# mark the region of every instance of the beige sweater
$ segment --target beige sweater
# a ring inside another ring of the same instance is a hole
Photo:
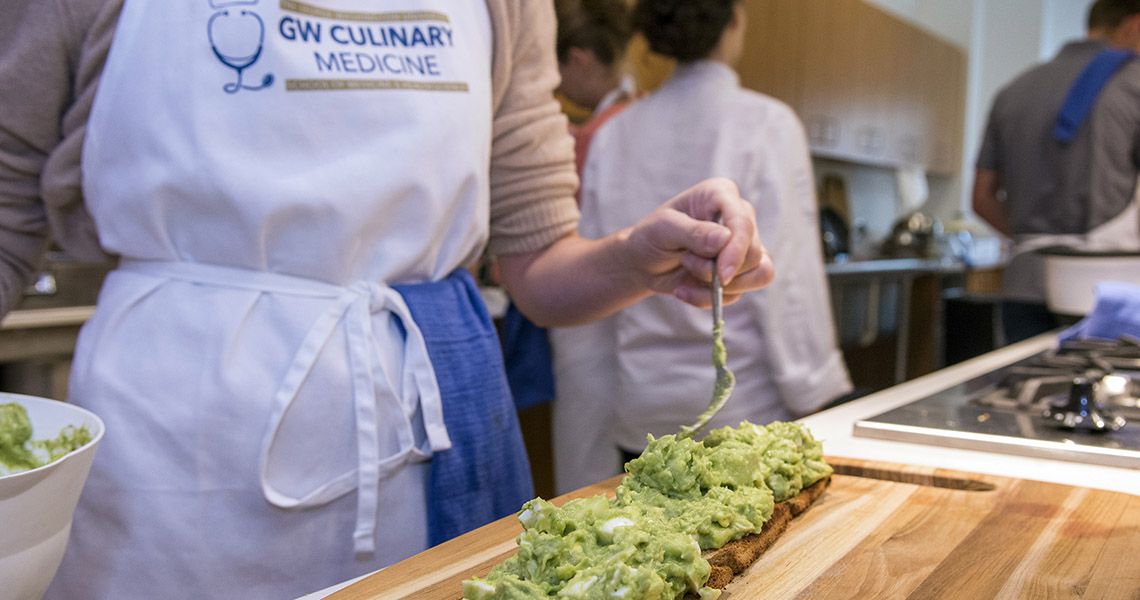
[[[34,273],[50,237],[70,256],[85,260],[108,259],[99,244],[96,229],[83,203],[81,157],[85,128],[122,5],[122,0],[5,0],[5,18],[0,19],[0,156],[0,316],[9,311]],[[559,82],[554,47],[554,18],[551,2],[529,0],[486,0],[494,32],[492,78],[494,120],[491,165],[490,251],[498,255],[540,250],[576,228],[578,214],[574,198],[577,181],[574,169],[573,143],[552,92]]]

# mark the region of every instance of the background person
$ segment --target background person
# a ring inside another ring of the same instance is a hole
[[[597,129],[627,106],[637,96],[637,83],[633,76],[623,71],[623,62],[632,36],[628,3],[624,1],[606,0],[557,0],[555,4],[558,23],[556,46],[561,81],[555,92],[574,106],[567,111],[571,119],[570,129],[575,138],[575,160],[579,174],[587,156],[590,140]],[[586,115],[576,120],[576,108],[584,109]]]
[[[612,419],[615,399],[607,395],[613,389],[606,377],[612,363],[612,344],[608,343],[610,323],[606,319],[570,328],[552,329],[554,397],[573,398],[572,402],[554,402],[551,416],[555,485],[557,493],[564,493],[601,480],[620,471],[622,462],[610,428],[596,426]],[[580,176],[594,133],[633,101],[636,84],[631,76],[623,75],[622,64],[632,34],[628,3],[611,0],[559,0],[555,5],[558,18],[557,50],[561,80],[557,92],[578,106],[585,107],[590,113],[578,123],[571,123],[570,130],[575,139],[575,162]]]
[[[731,66],[741,55],[747,19],[741,3],[731,0],[640,0],[634,9],[634,25],[645,34],[651,49],[681,63],[672,77],[658,90],[628,107],[596,133],[584,168],[579,231],[584,237],[602,237],[629,225],[652,209],[654,196],[662,190],[712,176],[732,178],[755,207],[767,246],[780,266],[774,283],[761,293],[749,294],[725,312],[727,357],[738,382],[731,399],[710,426],[736,425],[743,419],[759,422],[788,419],[815,411],[851,388],[835,335],[822,256],[812,172],[806,139],[800,122],[786,104],[741,88]],[[646,434],[664,435],[694,421],[711,399],[715,372],[711,363],[711,316],[708,310],[678,306],[648,298],[608,318],[611,343],[594,351],[606,357],[592,370],[581,369],[582,386],[609,384],[603,396],[614,400],[613,417],[583,426],[583,430],[612,428],[621,449],[635,454],[644,448]],[[559,395],[557,402],[565,411],[588,399]]]
[[[76,347],[69,399],[101,416],[108,428],[78,507],[66,556],[49,598],[290,598],[366,573],[515,510],[531,495],[529,474],[492,324],[466,268],[487,244],[498,257],[504,282],[521,309],[541,324],[566,324],[600,317],[655,292],[707,306],[710,259],[717,255],[733,296],[766,283],[772,273],[754,228],[754,212],[729,181],[708,181],[672,199],[636,226],[596,242],[577,237],[572,144],[552,93],[557,81],[553,10],[544,2],[416,0],[400,4],[406,13],[375,13],[375,2],[339,2],[337,11],[314,16],[297,6],[257,0],[203,0],[169,3],[104,0],[20,0],[6,4],[0,39],[0,314],[10,309],[34,271],[50,232],[76,258],[120,258]],[[330,35],[285,35],[303,21],[310,32],[346,31],[424,43],[391,43],[382,51],[432,64],[432,71],[386,81],[358,71],[363,63]],[[727,215],[725,227],[708,222],[718,211]]]
[[[1140,206],[1137,195],[1137,178],[1140,173],[1140,63],[1133,55],[1140,47],[1140,0],[1096,0],[1088,12],[1088,39],[1067,44],[1052,60],[1026,71],[1000,91],[994,101],[977,161],[973,193],[973,210],[985,221],[1015,242],[1012,258],[1004,270],[1002,316],[1006,342],[1012,343],[1055,328],[1060,324],[1045,304],[1044,260],[1033,250],[1060,245],[1089,250],[1140,249]]]

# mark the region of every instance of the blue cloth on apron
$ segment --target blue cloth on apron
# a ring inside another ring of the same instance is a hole
[[[1092,110],[1100,93],[1112,78],[1125,64],[1137,55],[1132,51],[1120,49],[1107,49],[1100,52],[1085,68],[1077,78],[1068,93],[1057,118],[1054,130],[1054,138],[1064,143],[1071,142],[1077,135],[1081,126]]]
[[[522,410],[552,401],[554,397],[554,382],[551,349],[546,330],[539,327],[525,317],[512,302],[509,306],[502,320],[502,349],[505,361],[507,377],[517,410]]]
[[[498,336],[471,275],[461,268],[440,282],[391,286],[402,295],[423,334],[441,393],[445,421],[452,444],[451,449],[434,453],[431,460],[428,494],[429,544],[435,545],[519,510],[522,504],[533,497],[533,486],[527,456],[505,374]]]

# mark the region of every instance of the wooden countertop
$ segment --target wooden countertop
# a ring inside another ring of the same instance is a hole
[[[34,309],[14,310],[7,314],[0,323],[0,329],[4,330],[70,326],[78,326],[86,322],[94,312],[95,306],[76,306],[69,307]]]
[[[808,511],[796,518],[775,545],[727,588],[722,598],[1008,598],[1044,598],[1135,599],[1140,586],[1140,496],[1003,477],[829,457],[837,472],[829,489]],[[366,577],[328,596],[334,600],[369,600],[393,598],[455,599],[462,597],[462,580],[484,574],[514,551],[514,537],[522,530],[514,517],[507,517]],[[616,478],[558,499],[609,492],[617,482]]]

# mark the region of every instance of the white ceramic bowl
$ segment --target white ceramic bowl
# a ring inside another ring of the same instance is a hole
[[[91,412],[64,402],[16,394],[0,393],[0,404],[14,402],[21,404],[26,409],[33,428],[33,439],[54,438],[67,425],[86,426],[92,437],[90,442],[52,463],[32,470],[0,477],[0,583],[0,600],[24,600],[40,598],[53,578],[63,556],[70,532],[73,514],[93,459],[96,447],[104,434],[104,423]]]

